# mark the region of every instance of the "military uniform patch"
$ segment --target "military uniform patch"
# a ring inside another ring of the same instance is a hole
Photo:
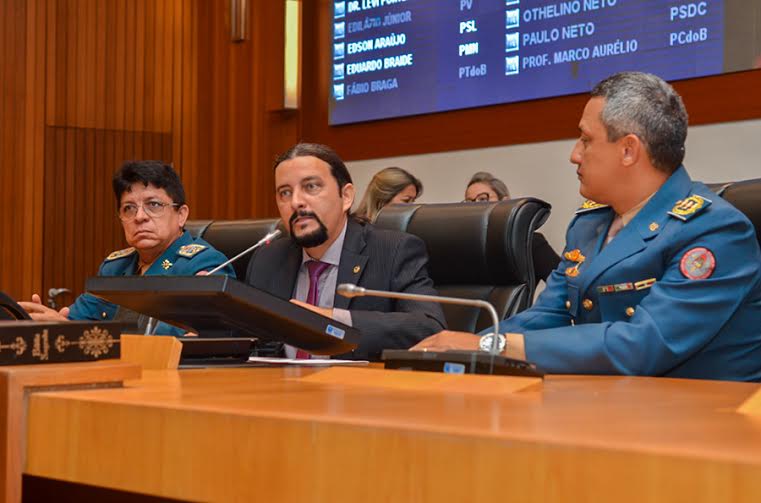
[[[591,200],[586,200],[581,207],[576,210],[576,214],[584,213],[595,210],[603,208],[608,208],[609,205],[602,204]]]
[[[579,268],[581,264],[585,261],[586,257],[581,253],[580,249],[575,249],[564,253],[564,258],[569,261],[576,262],[576,265],[572,267],[568,267],[566,270],[566,275],[570,277],[575,277],[579,275]]]
[[[192,258],[194,256],[207,248],[207,246],[198,244],[188,244],[180,247],[178,251],[178,255],[188,258]]]
[[[130,247],[122,250],[115,251],[108,255],[105,260],[110,261],[125,257],[131,255],[136,251],[134,247]]]
[[[680,270],[685,277],[692,280],[705,279],[711,276],[716,266],[716,261],[712,252],[708,249],[704,247],[697,247],[689,250],[684,254],[680,262]]]
[[[711,200],[702,197],[698,195],[693,195],[676,202],[676,204],[668,214],[677,218],[683,221],[689,220],[712,204]]]

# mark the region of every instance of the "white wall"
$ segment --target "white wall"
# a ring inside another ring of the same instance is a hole
[[[374,172],[388,166],[398,166],[408,170],[420,178],[425,188],[421,203],[462,201],[466,183],[475,171],[489,171],[506,182],[513,197],[532,196],[540,198],[552,204],[552,214],[542,231],[557,251],[562,250],[566,226],[581,201],[574,167],[568,159],[575,139],[521,145],[350,162],[348,166],[357,186],[358,201]],[[693,179],[709,182],[736,180],[761,177],[761,120],[754,120],[714,125],[692,127],[689,131],[685,164]]]

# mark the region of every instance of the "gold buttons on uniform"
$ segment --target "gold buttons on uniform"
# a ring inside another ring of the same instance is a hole
[[[628,317],[632,317],[635,313],[635,309],[634,308],[630,306],[625,309],[625,313]]]
[[[659,228],[659,224],[657,222],[653,222],[649,225],[649,229],[651,232],[655,232]]]
[[[107,314],[106,312],[102,312],[101,315],[103,319],[107,318]]]
[[[583,308],[588,311],[590,311],[593,309],[594,305],[594,303],[589,299],[584,299],[582,303]]]
[[[565,305],[566,309],[570,310],[571,306],[571,302],[570,300],[566,300]]]

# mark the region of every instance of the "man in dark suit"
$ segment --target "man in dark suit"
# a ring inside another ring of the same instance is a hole
[[[379,229],[350,215],[355,193],[350,174],[339,156],[325,145],[298,144],[279,157],[275,164],[276,199],[281,218],[289,227],[290,239],[281,239],[258,251],[252,258],[247,273],[247,282],[257,288],[359,329],[361,336],[359,347],[348,356],[352,358],[378,360],[383,349],[406,349],[446,326],[439,304],[369,297],[347,298],[336,295],[336,286],[342,283],[354,283],[366,288],[410,293],[437,294],[427,271],[427,254],[423,241],[409,234]],[[309,357],[300,350],[286,347],[286,356]]]

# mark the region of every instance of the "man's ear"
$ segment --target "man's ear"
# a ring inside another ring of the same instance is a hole
[[[352,183],[348,183],[343,186],[341,193],[342,201],[342,207],[344,212],[349,211],[353,204],[355,196],[355,189]]]
[[[622,164],[625,166],[631,166],[636,164],[639,160],[644,147],[639,137],[634,134],[628,134],[621,139],[621,146]]]
[[[189,207],[185,204],[184,204],[177,209],[178,214],[179,226],[182,230],[189,216]]]

